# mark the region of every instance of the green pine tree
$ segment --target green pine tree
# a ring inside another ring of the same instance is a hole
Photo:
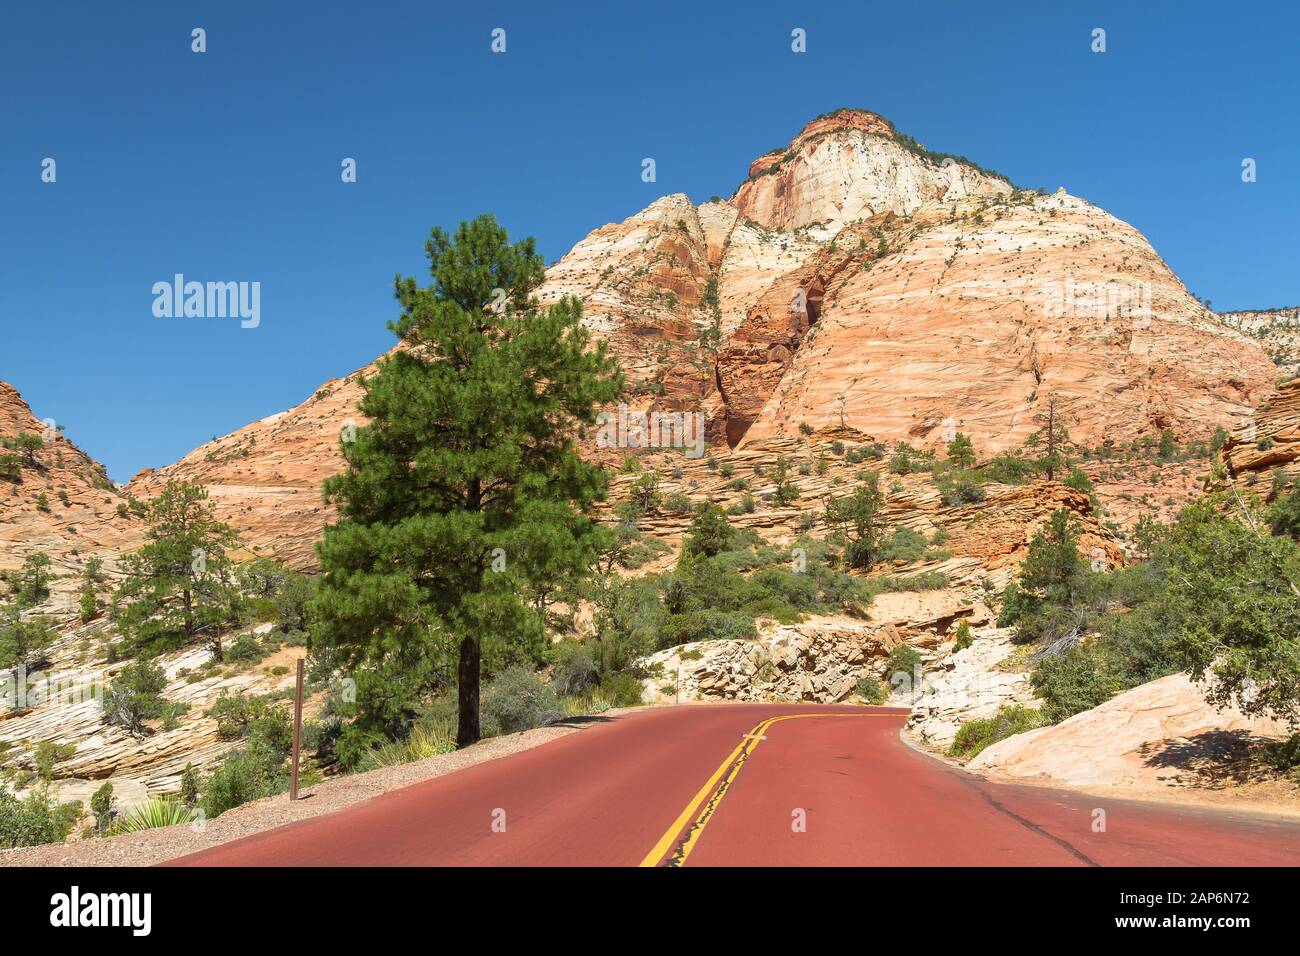
[[[138,649],[149,653],[189,643],[203,635],[217,660],[222,660],[222,628],[231,622],[231,607],[236,595],[227,550],[239,544],[236,531],[216,519],[206,491],[201,485],[171,482],[148,505],[149,543],[120,562],[125,579],[113,597],[113,617],[120,632]]]
[[[603,344],[593,347],[580,321],[581,303],[567,299],[542,308],[531,295],[545,275],[532,238],[512,245],[490,214],[461,225],[453,237],[435,227],[425,247],[433,280],[427,288],[399,275],[395,285],[402,316],[389,326],[403,343],[365,383],[360,409],[371,422],[341,446],[348,469],[327,482],[326,494],[341,514],[317,548],[325,572],[314,608],[318,623],[312,646],[337,649],[346,661],[380,667],[407,654],[417,657],[435,641],[451,641],[458,648],[459,742],[460,747],[480,739],[479,689],[484,660],[491,668],[540,650],[544,640],[534,577],[590,566],[595,559],[596,525],[582,513],[605,493],[606,473],[580,457],[573,441],[578,428],[594,424],[599,407],[621,395],[623,378]]]
[[[956,433],[954,439],[948,443],[947,450],[948,459],[956,468],[969,469],[975,465],[976,459],[972,441],[969,437],[961,433]]]

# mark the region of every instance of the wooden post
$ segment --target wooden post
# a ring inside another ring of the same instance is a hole
[[[296,685],[294,716],[294,729],[292,753],[292,768],[290,800],[298,800],[299,778],[299,768],[304,680],[304,658],[300,658],[297,662]]]

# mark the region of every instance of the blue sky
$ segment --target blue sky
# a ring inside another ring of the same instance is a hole
[[[176,459],[197,444],[303,400],[324,380],[362,366],[390,346],[394,273],[424,275],[422,245],[429,228],[492,210],[514,235],[533,234],[550,263],[596,226],[627,217],[663,194],[731,195],[753,157],[789,140],[810,117],[842,105],[874,109],[933,149],[964,154],[1026,186],[1064,187],[1139,227],[1190,288],[1222,309],[1300,304],[1300,152],[1294,59],[1300,16],[1294,3],[1183,3],[693,3],[492,4],[372,3],[7,3],[0,14],[0,376],[18,387],[40,418],[52,417],[117,480]],[[155,318],[151,287],[179,272],[192,279],[261,282],[261,325],[247,330],[230,320]],[[358,160],[358,183],[340,183],[342,157]],[[807,29],[808,53],[790,52],[792,28]],[[207,29],[208,52],[190,52],[192,28]],[[1089,51],[1093,27],[1107,30],[1107,53]],[[659,181],[641,182],[641,159],[655,157]],[[489,51],[492,28],[506,29],[507,53]],[[1258,182],[1241,183],[1242,158],[1257,160]],[[44,157],[57,160],[57,183],[39,180]]]

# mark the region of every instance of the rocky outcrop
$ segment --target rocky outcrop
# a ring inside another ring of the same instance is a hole
[[[1133,792],[1164,791],[1188,785],[1211,785],[1218,774],[1232,775],[1232,764],[1248,755],[1251,744],[1287,736],[1286,726],[1265,718],[1246,716],[1233,706],[1219,711],[1205,701],[1204,688],[1179,673],[1133,688],[1096,707],[1056,724],[1019,734],[989,746],[966,766],[1001,779]]]
[[[1272,495],[1271,484],[1264,481],[1276,470],[1292,480],[1300,477],[1300,377],[1282,384],[1253,414],[1234,429],[1221,452],[1230,478],[1241,488],[1259,491],[1264,496]]]
[[[643,698],[647,703],[697,700],[810,701],[833,703],[850,699],[860,676],[883,672],[885,654],[901,640],[892,626],[843,621],[820,621],[778,627],[762,640],[715,640],[678,646],[651,656],[643,663],[653,675],[643,683]]]
[[[741,215],[766,227],[786,231],[812,226],[836,226],[889,211],[903,216],[928,203],[952,201],[969,196],[995,196],[1013,190],[1007,179],[981,171],[966,163],[932,158],[919,146],[901,137],[887,119],[866,111],[841,109],[811,121],[785,149],[775,150],[755,160],[733,201]]]
[[[642,663],[651,676],[643,682],[643,698],[647,703],[702,700],[803,701],[830,703],[856,699],[856,683],[866,675],[885,682],[885,659],[892,648],[905,643],[917,648],[923,658],[923,683],[931,663],[951,650],[948,635],[958,621],[988,622],[988,609],[963,598],[956,590],[883,594],[876,598],[865,621],[842,616],[818,617],[793,625],[773,625],[754,640],[715,640],[682,645],[653,654]],[[911,687],[896,687],[895,702],[906,707],[916,699]]]

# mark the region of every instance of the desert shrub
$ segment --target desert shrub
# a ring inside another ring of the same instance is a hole
[[[753,513],[756,509],[756,504],[755,500],[751,494],[745,493],[739,501],[727,509],[727,513],[731,515],[740,515]]]
[[[92,795],[90,802],[90,809],[98,832],[102,834],[107,831],[112,820],[115,802],[115,798],[113,794],[113,786],[111,782],[105,782]]]
[[[887,698],[887,691],[875,677],[868,675],[864,675],[856,682],[856,691],[868,705],[881,705]]]
[[[189,807],[194,807],[199,800],[201,784],[201,777],[199,772],[192,762],[187,762],[180,778],[180,798],[183,804]]]
[[[700,641],[756,637],[757,631],[752,616],[739,612],[730,612],[707,609],[701,609],[673,615],[663,624],[660,643],[663,648]]]
[[[915,670],[922,662],[922,657],[916,649],[906,644],[898,644],[889,653],[886,660],[886,672],[892,684],[894,676],[900,673],[905,673],[910,681]]]
[[[163,716],[166,703],[161,695],[167,684],[165,673],[162,668],[148,660],[141,660],[125,665],[104,693],[102,701],[103,718],[107,723],[123,727],[135,736],[143,736],[146,729],[145,722]]]
[[[1034,464],[1030,461],[1010,453],[1004,453],[994,458],[982,470],[983,477],[988,481],[1004,484],[1016,485],[1025,483],[1034,473]]]
[[[358,768],[363,771],[401,764],[453,752],[456,748],[456,720],[449,715],[432,715],[415,722],[406,737],[400,740],[386,742],[374,749],[367,751],[358,763]]]
[[[687,535],[683,542],[683,552],[690,555],[699,555],[712,556],[729,549],[732,545],[735,534],[722,509],[710,502],[704,502],[697,508],[689,526]]]
[[[254,634],[246,632],[239,636],[225,648],[224,655],[225,659],[232,662],[257,662],[263,659],[266,652]]]
[[[0,849],[64,842],[82,814],[80,802],[55,803],[43,786],[33,790],[24,798],[18,797],[5,788],[0,787]]]
[[[640,681],[633,673],[626,671],[621,671],[607,676],[601,683],[599,687],[600,695],[613,707],[635,706],[641,704],[642,686]]]
[[[879,554],[880,560],[891,562],[896,561],[911,563],[923,559],[928,545],[924,536],[909,528],[898,526],[881,542]]]
[[[1019,705],[1001,707],[992,717],[967,721],[961,725],[948,750],[950,756],[971,759],[993,743],[1044,725],[1044,717],[1039,711]]]
[[[1031,681],[1037,695],[1044,701],[1043,712],[1048,721],[1054,723],[1103,703],[1122,688],[1121,681],[1102,651],[1098,648],[1076,645],[1062,653],[1043,660],[1032,674]]]
[[[685,514],[690,512],[692,508],[692,502],[688,495],[680,493],[674,493],[667,496],[663,502],[663,506],[664,510],[671,514]]]
[[[559,694],[567,696],[578,694],[599,682],[600,674],[590,649],[575,641],[565,641],[557,646],[555,667],[552,677],[552,685]]]
[[[951,507],[982,502],[985,498],[985,493],[978,477],[972,472],[958,472],[956,473],[944,473],[936,475],[935,484],[945,505]]]
[[[240,748],[228,753],[202,785],[201,807],[206,818],[215,818],[227,810],[251,801],[282,792],[287,786],[287,776],[282,772],[283,754],[275,755],[259,748]]]
[[[1296,734],[1284,740],[1267,742],[1262,749],[1261,756],[1265,764],[1286,775],[1296,782],[1300,782],[1300,734]]]
[[[971,646],[975,641],[968,622],[963,620],[957,625],[954,635],[954,653],[965,649]]]
[[[537,674],[525,665],[513,665],[503,670],[486,685],[482,697],[482,727],[484,736],[494,736],[522,731],[543,725],[563,715],[563,709],[553,689],[541,681]]]
[[[48,780],[52,777],[55,764],[71,757],[76,753],[76,745],[71,743],[60,744],[49,740],[39,742],[34,753],[34,763],[37,774],[43,779]]]

